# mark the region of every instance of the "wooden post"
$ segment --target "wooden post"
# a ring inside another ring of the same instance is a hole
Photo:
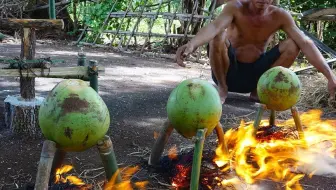
[[[48,140],[46,140],[43,145],[40,159],[38,167],[38,170],[35,185],[34,190],[48,190],[48,187],[51,169],[56,150],[56,143],[52,141]]]
[[[28,60],[36,59],[35,58],[35,54],[36,40],[35,29],[33,28],[23,28],[21,38],[21,59]],[[31,100],[35,98],[35,78],[33,77],[22,77],[24,76],[20,77],[20,93],[22,98],[27,100]]]
[[[38,125],[38,110],[40,105],[43,101],[43,97],[35,97],[35,76],[27,73],[31,68],[32,65],[24,61],[35,59],[36,38],[35,31],[38,29],[46,29],[54,28],[63,29],[64,25],[63,20],[54,20],[32,19],[0,19],[0,28],[11,28],[20,29],[21,33],[21,52],[20,57],[22,61],[16,70],[16,71],[20,73],[20,95],[12,96],[8,96],[5,100],[5,119],[6,127],[10,128],[15,134],[27,135],[34,138],[39,137],[42,135]],[[22,71],[26,70],[26,75]],[[7,72],[1,71],[2,74]]]
[[[148,165],[157,165],[164,150],[164,148],[174,128],[173,127],[168,119],[167,120],[164,124],[163,127],[160,132],[159,136],[154,145],[148,162]]]

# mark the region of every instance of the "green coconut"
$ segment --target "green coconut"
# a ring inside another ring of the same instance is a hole
[[[288,109],[295,105],[299,101],[301,93],[301,84],[299,79],[295,73],[289,69],[281,66],[277,66],[270,69],[265,72],[260,78],[257,85],[257,91],[260,102],[266,105],[268,109],[279,111],[283,111]]]
[[[209,82],[199,79],[189,79],[181,82],[171,93],[168,100],[167,106],[167,110],[168,118],[177,132],[186,138],[190,138],[196,135],[197,129],[207,129],[206,137],[210,134],[218,123],[220,119],[222,112],[222,106],[219,95],[216,89]]]
[[[42,132],[46,138],[57,143],[60,148],[66,151],[74,151],[76,152],[83,151],[97,144],[98,141],[103,138],[108,130],[110,123],[109,111],[106,105],[98,93],[89,86],[87,82],[76,79],[67,79],[69,80],[64,80],[57,84],[50,92],[42,104],[39,110],[39,124]]]

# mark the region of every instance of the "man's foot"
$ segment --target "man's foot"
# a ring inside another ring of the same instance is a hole
[[[258,96],[256,90],[254,90],[254,91],[250,93],[250,98],[249,96],[250,101],[260,103],[259,97]]]

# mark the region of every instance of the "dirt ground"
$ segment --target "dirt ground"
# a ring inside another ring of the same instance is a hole
[[[156,58],[140,57],[135,55],[123,54],[105,50],[85,47],[84,50],[87,54],[88,60],[93,59],[97,60],[100,66],[105,67],[105,74],[99,78],[99,93],[110,110],[111,122],[108,134],[112,139],[119,167],[125,167],[131,165],[146,165],[150,150],[155,141],[154,133],[159,130],[166,117],[166,103],[172,89],[181,81],[188,78],[202,78],[211,82],[209,66],[192,63],[186,68],[182,68],[170,60]],[[41,150],[44,139],[34,139],[13,135],[4,125],[4,104],[0,104],[0,190],[9,189],[21,189],[27,184],[35,182],[36,173]],[[65,163],[74,165],[76,174],[87,172],[87,182],[98,181],[104,178],[101,161],[97,149],[93,147],[85,152],[73,153],[67,153]],[[238,94],[230,93],[226,102],[223,106],[223,112],[222,123],[227,124],[223,127],[230,127],[229,122],[234,119],[253,118],[257,108],[257,104],[250,102],[247,94]],[[37,43],[36,57],[51,57],[55,59],[62,59],[67,62],[56,66],[76,66],[78,47],[49,43]],[[155,175],[147,167],[142,167],[133,177],[139,180],[150,180],[149,188],[156,189],[169,189],[170,182],[159,176]],[[311,179],[305,178],[302,182],[305,189],[336,189],[335,179],[317,176]],[[0,77],[0,98],[2,102],[9,95],[19,94],[19,83],[18,78]],[[36,78],[36,95],[46,97],[48,92],[62,79],[56,79]],[[0,44],[0,58],[19,56],[21,46],[17,43]],[[192,142],[183,138],[175,131],[168,142],[166,150],[175,145],[179,148],[188,146],[192,146]],[[215,138],[213,134],[206,141],[206,149],[215,149]],[[97,169],[97,171],[89,173],[90,169]],[[265,189],[275,189],[271,186]]]

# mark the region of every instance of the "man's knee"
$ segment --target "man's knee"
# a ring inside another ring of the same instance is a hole
[[[295,40],[293,40],[289,38],[290,39],[287,39],[280,44],[280,51],[281,53],[285,53],[289,56],[291,56],[295,57],[299,54],[300,50],[300,49],[294,41]]]

